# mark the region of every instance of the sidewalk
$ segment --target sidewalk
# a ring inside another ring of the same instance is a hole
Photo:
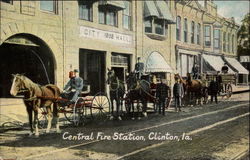
[[[232,85],[233,89],[232,87],[233,91],[233,93],[235,93],[245,91],[250,91],[250,86],[248,85],[249,86],[245,85],[236,85],[238,86]]]

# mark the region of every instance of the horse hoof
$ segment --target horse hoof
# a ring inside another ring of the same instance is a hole
[[[147,113],[145,112],[143,113],[144,117],[147,117]]]
[[[111,115],[110,120],[113,120],[115,118],[112,116]]]
[[[50,131],[48,130],[46,130],[46,133],[50,133]]]
[[[28,136],[30,137],[35,133],[30,132]]]
[[[120,120],[121,122],[122,119],[119,115],[118,120]]]
[[[39,137],[39,133],[36,133],[35,136],[37,139]]]
[[[61,132],[60,128],[59,130],[56,130],[56,133],[61,133]]]
[[[141,117],[138,117],[138,120],[141,120]]]
[[[132,119],[133,120],[135,120],[134,116]]]

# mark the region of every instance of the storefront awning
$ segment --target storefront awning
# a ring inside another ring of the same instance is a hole
[[[112,7],[116,7],[115,8],[120,10],[125,9],[125,5],[123,1],[119,1],[109,0],[101,0],[100,2],[99,0],[99,5],[107,5]]]
[[[145,71],[146,73],[159,72],[165,72],[172,73],[173,71],[173,70],[165,60],[163,56],[159,53],[158,52],[154,52],[150,54],[147,59],[146,63],[146,67]]]
[[[221,57],[221,56],[208,55],[204,54],[202,55],[204,60],[205,60],[205,64],[211,66],[208,68],[204,68],[204,71],[208,72],[213,71],[221,71],[222,67],[223,67],[225,62],[223,60]],[[229,70],[228,72],[231,73],[236,73],[229,67],[228,66]],[[211,69],[213,70],[210,70]]]
[[[144,1],[144,17],[147,18],[145,17],[150,17],[152,16],[160,18],[160,16],[155,3],[153,2],[155,1]]]
[[[169,8],[168,4],[164,1],[154,1],[156,2],[156,6],[158,9],[159,15],[160,13],[160,18],[165,20],[169,23],[171,24],[175,24],[175,20],[172,15]]]
[[[244,68],[239,62],[239,61],[234,58],[225,57],[225,59],[233,69],[234,69],[240,74],[249,74],[249,71]]]

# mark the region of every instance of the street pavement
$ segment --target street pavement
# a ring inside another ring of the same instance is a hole
[[[155,114],[149,114],[148,118],[144,118],[140,120],[132,120],[128,119],[121,121],[90,122],[84,126],[74,127],[67,125],[61,127],[62,133],[56,133],[54,128],[50,134],[46,134],[43,128],[39,138],[27,136],[28,132],[28,128],[22,128],[18,130],[9,130],[5,131],[0,134],[0,157],[7,159],[29,159],[76,160],[81,159],[85,160],[104,159],[108,160],[123,159],[128,159],[135,160],[146,159],[150,160],[173,159],[238,159],[247,158],[249,149],[249,92],[245,93],[234,95],[229,99],[220,100],[219,104],[209,104],[201,106],[186,107],[182,109],[184,111],[178,113],[168,110],[166,116]],[[124,134],[117,140],[116,134]],[[74,135],[76,139],[69,137]],[[76,136],[81,134],[86,136]],[[132,135],[130,140],[128,135]],[[94,138],[91,138],[92,133]],[[110,135],[113,138],[109,139]]]

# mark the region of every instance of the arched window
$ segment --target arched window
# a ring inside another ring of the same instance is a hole
[[[191,43],[194,43],[194,35],[195,29],[195,25],[194,21],[192,21],[191,26]]]
[[[200,23],[198,23],[197,28],[197,44],[200,45],[200,39],[201,27]]]
[[[179,16],[177,16],[176,21],[176,39],[180,41],[181,39],[181,17]]]
[[[185,17],[184,22],[184,42],[188,42],[188,27],[187,20]]]
[[[235,44],[234,39],[234,35],[232,35],[232,53],[234,53],[235,52],[234,45]]]

